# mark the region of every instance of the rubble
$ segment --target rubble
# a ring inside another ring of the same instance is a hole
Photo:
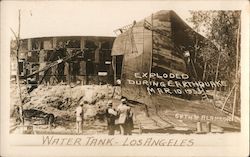
[[[48,113],[53,113],[56,117],[60,117],[67,120],[72,120],[74,117],[74,111],[77,105],[82,102],[86,101],[89,104],[84,106],[85,114],[86,117],[92,117],[96,115],[98,109],[105,109],[108,99],[120,99],[120,87],[114,87],[110,85],[89,85],[70,87],[72,86],[59,84],[54,86],[48,86],[42,85],[38,86],[38,88],[33,90],[30,94],[23,95],[27,100],[23,106],[24,109],[28,109],[33,108],[41,110]],[[12,90],[12,94],[13,96],[11,100],[12,111],[14,105],[18,103],[18,99],[20,99],[16,96],[15,90]],[[24,91],[25,86],[23,86],[21,91]]]
[[[56,118],[56,127],[53,132],[64,132],[71,133],[74,131],[75,123],[75,109],[79,103],[88,103],[83,106],[84,110],[84,125],[86,129],[86,134],[89,134],[89,131],[93,131],[105,132],[106,123],[104,119],[108,100],[113,100],[113,105],[115,109],[120,103],[121,93],[121,89],[119,86],[103,85],[79,85],[75,86],[63,84],[59,84],[54,86],[40,85],[29,94],[25,92],[21,93],[25,99],[23,107],[25,109],[37,109],[47,113],[52,113]],[[184,107],[186,107],[176,102],[175,105],[167,105],[157,112],[154,106],[155,105],[146,107],[144,103],[128,102],[134,113],[134,133],[138,133],[141,128],[146,133],[191,133],[196,130],[196,124],[188,120],[179,120],[174,118],[177,111]],[[12,92],[11,109],[13,113],[14,106],[18,104],[18,99],[16,87],[12,85],[11,94]],[[192,104],[197,111],[205,114],[205,113],[209,111],[199,107],[200,101],[192,101]],[[212,132],[222,132],[224,131],[215,121],[212,126]],[[45,131],[42,127],[35,126],[37,133]],[[96,120],[98,113],[103,116],[103,120],[100,119]],[[24,92],[25,91],[25,87],[23,84],[21,87]],[[12,123],[14,123],[14,117],[12,113]],[[32,124],[35,125],[40,124],[40,121]],[[222,124],[229,128],[229,124]],[[208,112],[213,112],[212,110]],[[221,126],[222,122],[220,122]]]

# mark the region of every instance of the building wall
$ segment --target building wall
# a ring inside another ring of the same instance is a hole
[[[21,44],[20,48],[19,57],[20,71],[19,75],[23,78],[32,73],[43,68],[52,63],[67,56],[71,55],[81,50],[81,54],[66,61],[50,68],[49,70],[40,72],[34,76],[40,83],[45,83],[56,84],[61,82],[70,83],[93,84],[98,84],[113,83],[113,73],[111,63],[111,50],[114,38],[112,37],[53,37],[25,39],[21,40]],[[14,69],[12,66],[12,65],[10,69]],[[12,55],[11,58],[15,58]],[[14,51],[13,47],[11,50]]]

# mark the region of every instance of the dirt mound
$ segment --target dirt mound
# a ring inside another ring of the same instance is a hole
[[[77,105],[82,102],[86,101],[88,103],[84,107],[86,117],[91,117],[95,116],[98,110],[105,108],[108,100],[111,99],[120,99],[120,87],[116,87],[109,85],[89,85],[70,87],[72,86],[59,84],[60,85],[50,86],[41,85],[30,93],[29,96],[27,93],[23,93],[23,97],[25,97],[23,108],[28,109],[33,108],[41,110],[47,113],[53,113],[56,117],[60,117],[66,120],[70,120],[74,119],[74,111]],[[13,84],[12,89],[11,109],[16,104],[18,104],[18,100],[19,98],[17,94],[17,89]],[[22,91],[25,91],[25,86],[22,86]]]

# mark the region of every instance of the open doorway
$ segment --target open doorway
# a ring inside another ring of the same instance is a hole
[[[119,81],[117,80],[121,80],[122,74],[122,67],[124,55],[116,55],[118,56],[113,56],[113,60],[114,76],[114,84],[119,85]]]

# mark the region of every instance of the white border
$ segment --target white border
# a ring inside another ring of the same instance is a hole
[[[106,5],[117,5],[127,7],[141,7],[141,5],[150,6],[156,10],[164,7],[165,10],[169,10],[173,9],[181,11],[183,8],[191,10],[242,10],[242,16],[241,51],[241,106],[242,110],[241,129],[241,133],[237,133],[205,135],[166,135],[167,138],[180,138],[178,137],[188,138],[193,137],[200,146],[186,147],[107,147],[78,147],[64,146],[66,147],[44,146],[40,147],[36,146],[13,146],[9,145],[16,139],[25,140],[29,140],[35,142],[41,138],[40,135],[21,135],[19,136],[9,135],[9,112],[10,94],[9,77],[10,72],[9,63],[9,43],[11,33],[9,29],[9,22],[8,18],[12,17],[9,9],[12,5],[21,6],[25,5],[34,7],[35,9],[34,3],[43,3],[44,6],[51,4],[60,7],[69,7],[73,5],[71,1],[24,1],[20,2],[12,1],[1,1],[1,82],[1,155],[4,156],[71,156],[247,156],[249,147],[249,88],[249,23],[249,5],[248,1],[175,1],[177,2],[169,1],[93,1],[95,2],[85,1],[83,3],[95,3],[106,8]],[[83,1],[75,1],[74,6],[77,2],[82,5]],[[217,143],[226,144],[223,146],[218,146]]]

